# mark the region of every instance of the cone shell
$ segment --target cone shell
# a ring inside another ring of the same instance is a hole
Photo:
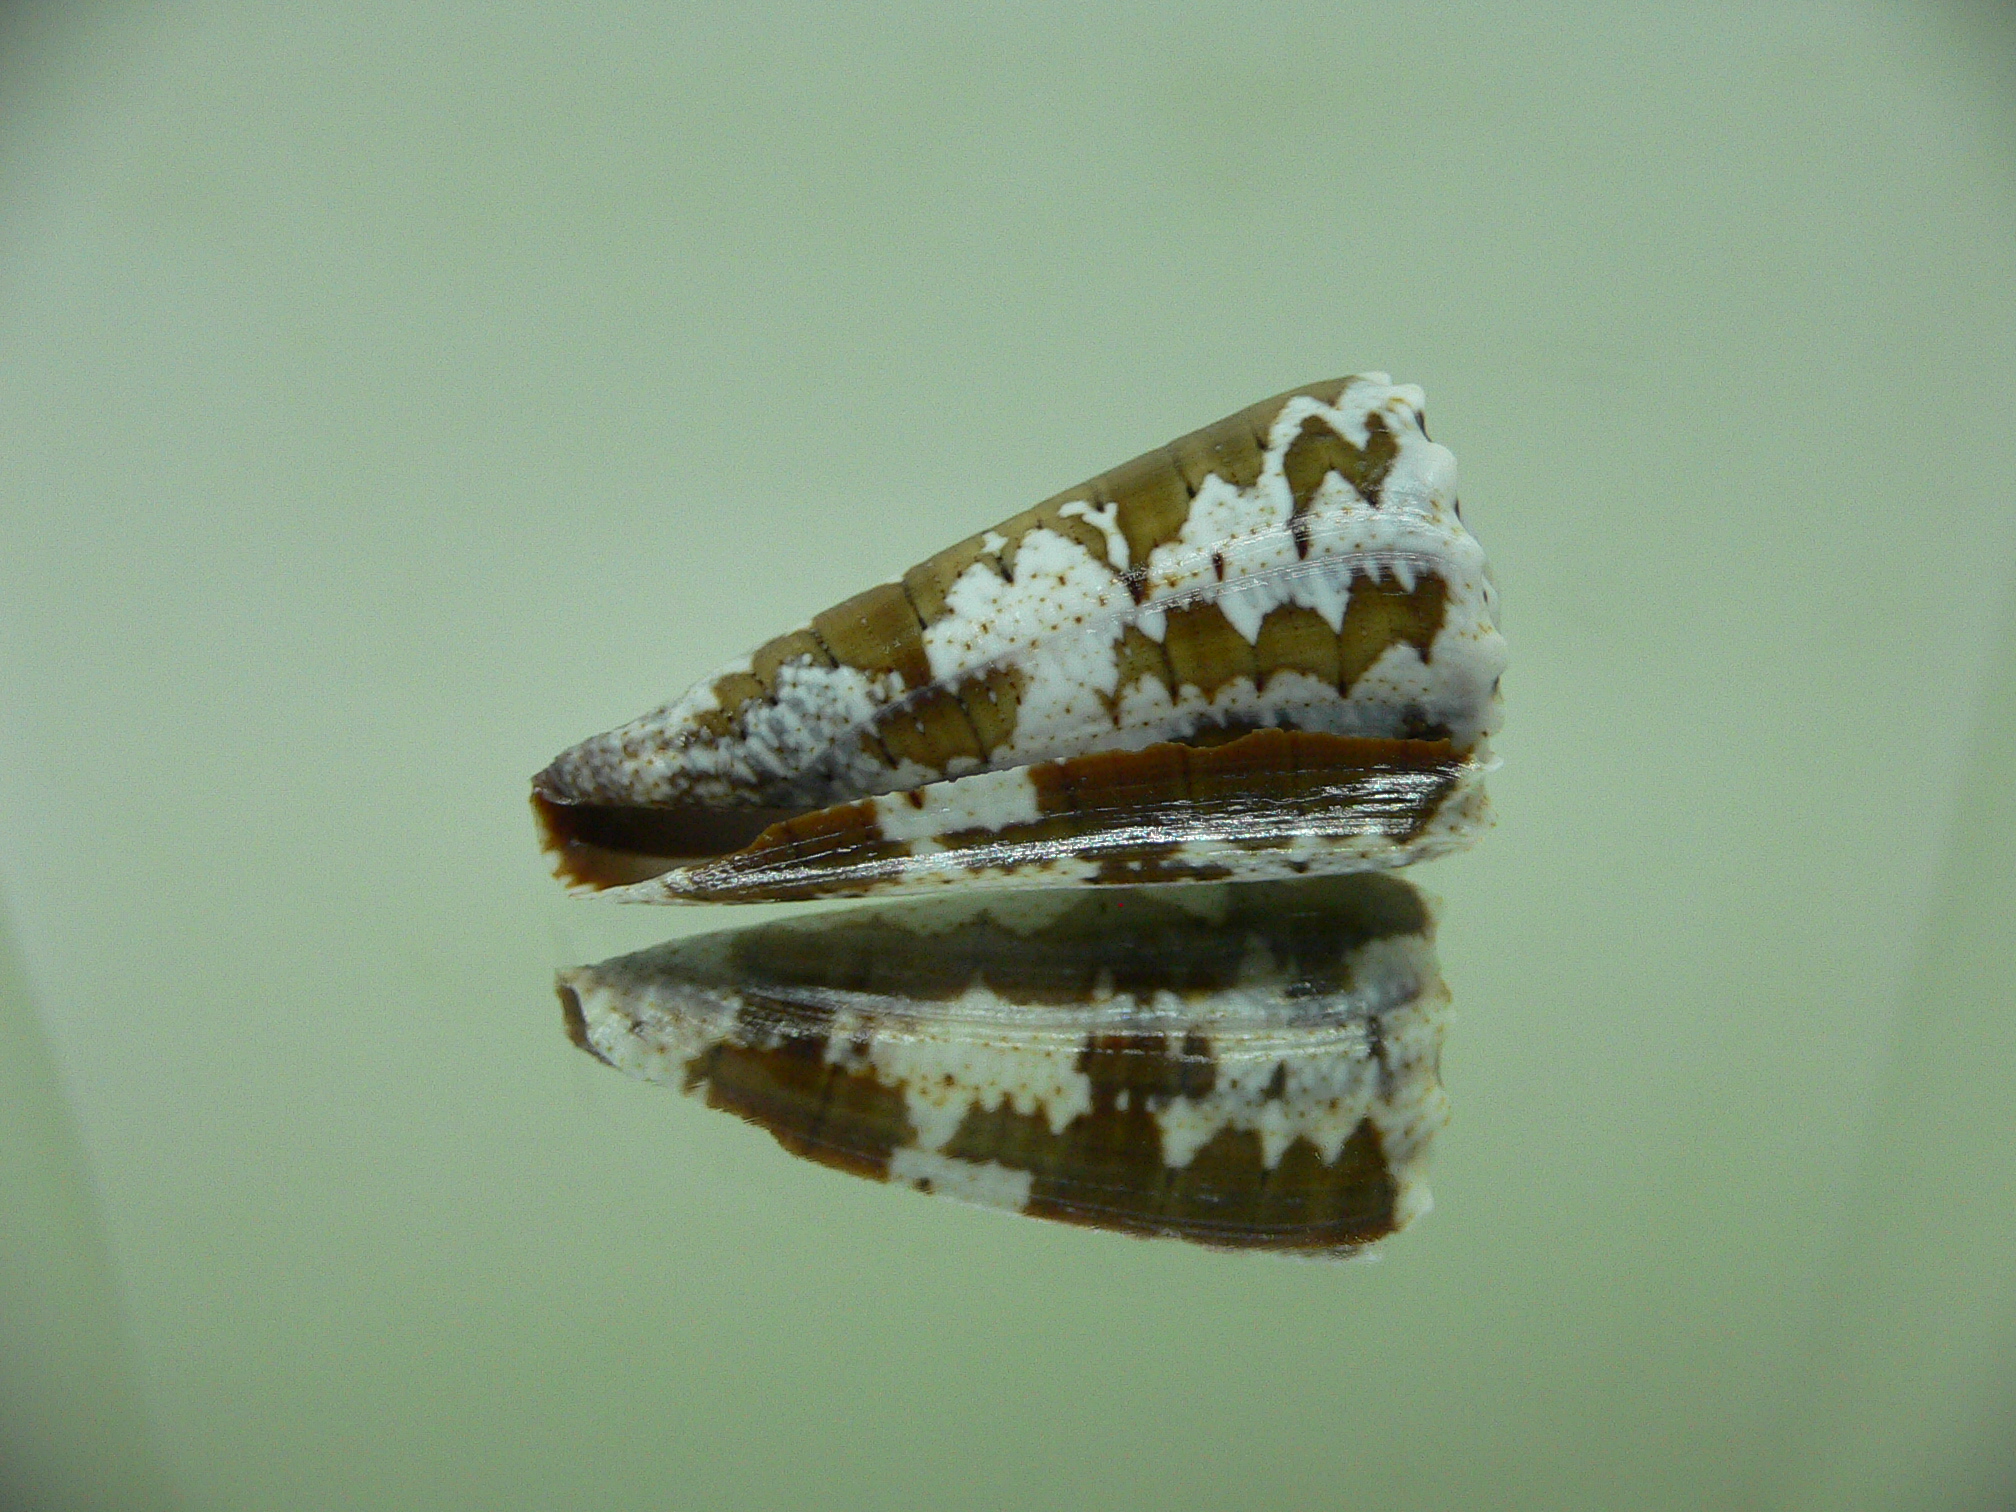
[[[1425,435],[1422,391],[1375,374],[1311,385],[1263,402],[1055,497],[817,616],[647,715],[565,752],[534,780],[534,803],[563,877],[640,901],[753,900],[918,891],[951,882],[1005,885],[1263,878],[1397,866],[1467,844],[1487,821],[1483,784],[1505,653],[1484,553],[1459,519],[1453,455]]]
[[[1436,968],[1429,911],[1418,893],[1396,877],[1365,875],[1247,886],[1009,895],[861,908],[695,938],[560,975],[566,1029],[579,1047],[626,1073],[678,1089],[767,1129],[787,1151],[829,1167],[983,1205],[1129,1234],[1170,1236],[1219,1247],[1341,1256],[1379,1240],[1427,1208],[1424,1156],[1447,1111],[1437,1071],[1448,997]]]

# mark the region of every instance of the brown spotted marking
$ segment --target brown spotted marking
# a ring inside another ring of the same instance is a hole
[[[1145,681],[1173,690],[1181,685],[1172,665],[1165,637],[1161,642],[1151,638],[1136,626],[1128,625],[1123,630],[1115,650],[1116,684],[1114,693],[1099,695],[1110,716],[1117,720],[1122,701],[1128,693]]]
[[[1130,565],[1137,570],[1157,547],[1177,538],[1187,520],[1192,493],[1167,448],[1159,448],[1092,480],[1085,490],[1094,505],[1117,504],[1116,523],[1127,545]]]
[[[1367,418],[1367,444],[1362,450],[1319,416],[1306,417],[1283,457],[1284,475],[1294,501],[1295,515],[1307,512],[1325,477],[1335,471],[1372,507],[1378,508],[1384,479],[1398,455],[1398,444],[1382,417],[1375,414]]]
[[[1251,681],[1257,677],[1258,668],[1253,645],[1249,644],[1218,608],[1204,600],[1168,610],[1163,644],[1174,681],[1172,689],[1194,685],[1207,696],[1241,676]]]
[[[1362,574],[1354,577],[1338,637],[1339,666],[1337,684],[1346,693],[1392,645],[1404,643],[1412,646],[1425,663],[1443,622],[1447,597],[1447,585],[1436,575],[1419,576],[1411,593],[1391,578],[1375,583]]]
[[[1321,683],[1348,692],[1341,684],[1340,637],[1316,611],[1294,605],[1283,605],[1271,611],[1262,619],[1252,652],[1253,664],[1262,684],[1277,671],[1300,672]]]
[[[990,754],[1013,735],[1026,676],[1020,669],[1009,666],[992,668],[979,675],[965,678],[953,690],[974,729],[983,753]]]
[[[959,691],[936,685],[927,685],[879,715],[864,734],[875,737],[894,763],[908,761],[942,773],[961,759],[977,767],[993,747],[984,743],[980,727]]]

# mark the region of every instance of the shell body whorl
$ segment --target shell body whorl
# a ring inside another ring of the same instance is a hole
[[[1454,457],[1424,433],[1421,390],[1372,374],[1294,389],[1158,449],[972,537],[772,640],[671,703],[566,752],[535,779],[535,800],[564,876],[643,900],[791,897],[912,891],[962,879],[1007,884],[1274,876],[1398,865],[1466,843],[1484,821],[1482,782],[1505,657],[1488,567],[1456,508]]]

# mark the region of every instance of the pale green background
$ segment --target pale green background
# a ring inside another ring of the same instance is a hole
[[[1665,1508],[1998,1506],[2016,1494],[2016,756],[2016,31],[1999,8],[1832,6],[451,7],[87,4],[6,12],[0,96],[0,882],[17,949],[0,961],[0,1502],[183,1508]],[[640,710],[771,632],[1056,489],[1281,387],[1366,367],[1424,384],[1502,586],[1513,655],[1497,834],[1420,877],[1444,899],[1443,962],[1459,1003],[1433,1215],[1370,1266],[1237,1259],[1001,1219],[799,1166],[755,1132],[595,1066],[560,1037],[552,967],[723,919],[562,901],[534,855],[524,780],[561,746]]]

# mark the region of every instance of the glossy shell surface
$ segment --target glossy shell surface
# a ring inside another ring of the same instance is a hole
[[[1422,391],[1373,374],[1312,385],[1263,402],[1053,498],[778,637],[669,704],[566,752],[535,779],[535,804],[563,877],[639,901],[754,900],[919,891],[958,881],[1004,885],[1266,878],[1397,866],[1467,844],[1487,821],[1483,785],[1505,657],[1488,565],[1457,510],[1454,457],[1425,434]]]
[[[1275,884],[985,896],[863,908],[704,936],[560,974],[559,989],[569,1034],[581,1048],[628,1074],[677,1088],[765,1128],[791,1153],[847,1172],[1027,1215],[1230,1248],[1346,1255],[1391,1233],[1427,1208],[1423,1158],[1447,1111],[1437,1072],[1448,995],[1437,972],[1429,908],[1399,878],[1363,874]]]

